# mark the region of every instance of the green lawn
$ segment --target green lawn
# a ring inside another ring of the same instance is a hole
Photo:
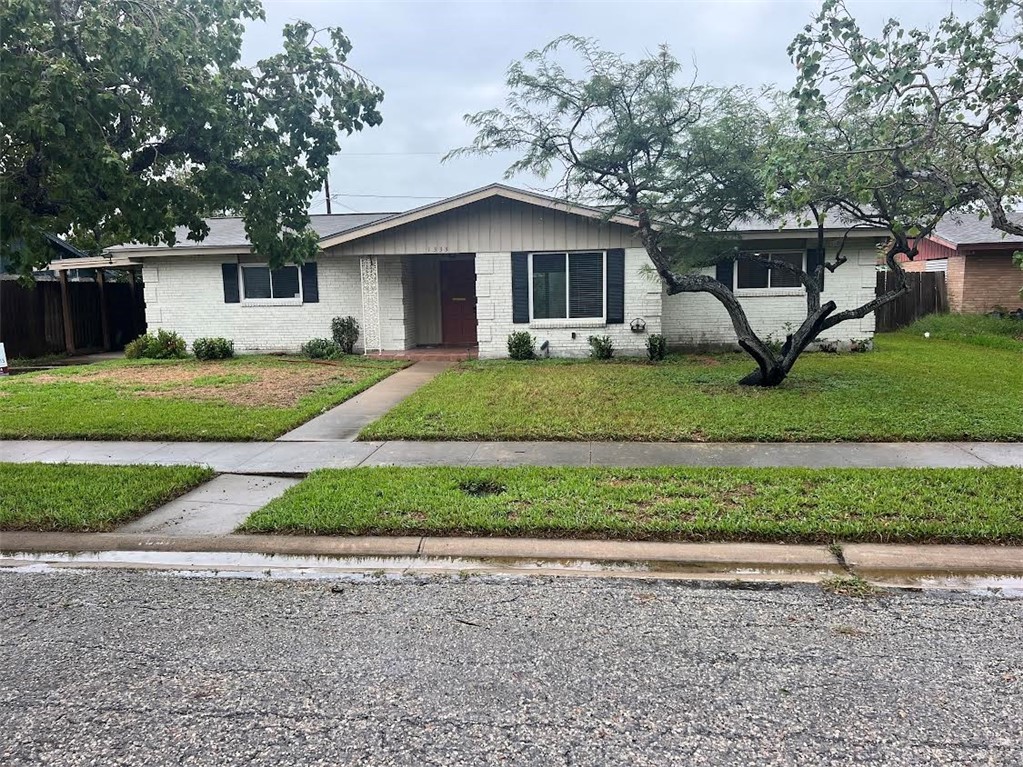
[[[645,469],[543,468],[368,468],[318,471],[248,518],[242,532],[342,535],[460,535],[601,538],[652,540],[872,541],[1023,542],[1023,471],[1012,469],[956,469],[934,470],[888,469],[710,469],[678,468]]]
[[[0,464],[0,530],[91,532],[105,531],[138,517],[211,478],[214,472],[204,468],[183,466],[109,466],[108,465],[32,464]]]
[[[372,360],[355,357],[330,362],[268,357],[243,356],[230,360],[209,363],[192,360],[123,360],[13,376],[0,382],[0,438],[136,439],[167,440],[267,440],[276,437],[371,386],[404,365],[400,362]]]
[[[466,362],[440,376],[361,432],[360,439],[747,441],[850,441],[1023,440],[1023,343],[1004,336],[1005,348],[994,348],[908,332],[878,336],[874,352],[855,354],[807,354],[797,363],[789,380],[775,390],[739,386],[735,382],[751,370],[752,362],[742,353],[680,356],[658,364],[626,359],[605,362],[554,360],[527,362],[497,361]]]

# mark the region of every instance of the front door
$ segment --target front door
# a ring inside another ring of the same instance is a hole
[[[439,262],[442,330],[442,343],[449,345],[463,345],[468,346],[477,344],[477,329],[474,260],[463,259]]]

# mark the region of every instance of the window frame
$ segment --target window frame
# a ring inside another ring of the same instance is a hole
[[[273,297],[273,271],[268,262],[256,262],[254,263],[239,263],[239,295],[240,303],[244,305],[257,306],[276,305],[274,306],[302,305],[304,301],[302,271],[299,265],[293,264],[285,264],[277,269],[295,268],[297,275],[298,294],[283,298]],[[245,292],[246,268],[266,268],[269,273],[269,281],[271,294],[270,298],[247,298]]]
[[[739,287],[739,277],[738,260],[733,270],[732,289],[736,294],[757,295],[799,295],[805,293],[805,287],[801,284],[797,286],[771,286],[772,269],[767,269],[768,283],[766,287]],[[764,251],[757,251],[756,255],[765,256],[800,255],[801,259],[800,267],[805,273],[807,266],[807,249],[783,249]]]
[[[528,301],[529,319],[530,325],[539,327],[596,326],[606,326],[607,310],[607,250],[593,249],[570,251],[545,251],[527,252]],[[563,256],[565,260],[565,296],[566,318],[538,318],[534,316],[534,256],[558,256]],[[570,287],[571,281],[570,258],[572,254],[599,254],[601,258],[601,315],[597,317],[571,317],[571,298]]]

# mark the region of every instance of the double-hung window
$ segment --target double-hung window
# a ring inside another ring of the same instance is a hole
[[[735,288],[739,290],[746,289],[798,289],[802,287],[797,275],[784,268],[769,268],[764,264],[757,261],[741,258],[736,261],[735,278]],[[786,252],[760,252],[755,254],[761,258],[786,263],[801,270],[805,270],[805,253],[801,251],[788,251]]]
[[[530,254],[530,317],[534,320],[565,319],[579,319],[602,320],[606,317],[605,295],[606,254],[602,251],[583,252],[536,253]]]
[[[298,265],[287,265],[273,270],[267,265],[256,265],[242,264],[241,271],[244,299],[255,301],[274,301],[301,302],[301,281]]]

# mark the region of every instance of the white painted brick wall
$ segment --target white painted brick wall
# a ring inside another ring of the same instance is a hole
[[[664,297],[663,329],[670,345],[736,344],[735,333],[727,313],[717,300],[706,294],[683,293]],[[826,274],[822,301],[834,300],[839,311],[857,307],[871,300],[875,293],[876,269],[876,252],[870,243],[865,242],[847,250],[848,262]],[[740,295],[740,300],[754,330],[762,337],[770,333],[780,340],[785,339],[785,322],[798,326],[806,317],[806,302],[804,294],[792,295]],[[872,338],[874,331],[874,314],[864,318],[841,323],[822,334],[821,339],[844,341]],[[713,275],[713,268],[705,271]]]
[[[323,256],[318,263],[319,304],[271,306],[224,303],[221,266],[229,258],[189,256],[146,260],[143,270],[148,327],[178,331],[190,345],[199,336],[221,336],[231,339],[239,352],[294,352],[309,338],[330,336],[330,319],[350,314],[363,322],[359,258]],[[587,356],[589,335],[610,335],[619,355],[643,355],[648,334],[663,332],[673,345],[733,344],[736,338],[726,312],[714,298],[701,294],[663,295],[660,282],[650,271],[650,262],[643,248],[625,249],[625,323],[620,325],[547,327],[512,323],[511,256],[509,252],[476,254],[478,335],[480,358],[507,357],[507,335],[526,329],[541,343],[548,340],[551,356]],[[401,256],[378,256],[382,343],[386,350],[406,349],[415,345],[412,278],[407,264]],[[875,292],[875,251],[867,242],[850,252],[849,262],[826,276],[824,300],[835,300],[841,310],[868,302]],[[757,333],[784,336],[786,322],[797,324],[805,317],[805,297],[799,296],[746,296],[742,302]],[[873,314],[861,320],[844,323],[828,331],[823,338],[843,341],[873,337]],[[636,317],[646,320],[645,333],[633,333],[628,324]]]
[[[549,342],[551,356],[566,357],[580,357],[589,355],[588,336],[605,335],[611,336],[617,355],[645,355],[647,335],[661,332],[662,301],[660,284],[656,277],[647,273],[650,262],[643,248],[625,249],[625,323],[598,327],[578,325],[552,328],[512,323],[511,252],[476,254],[479,357],[484,358],[507,357],[507,338],[510,333],[525,330],[533,334],[538,346],[545,340]],[[634,318],[643,318],[647,324],[645,333],[632,333],[629,324]]]
[[[266,306],[224,303],[221,264],[232,259],[221,257],[189,257],[146,259],[143,269],[147,323],[151,333],[160,328],[176,331],[191,345],[197,337],[220,336],[234,340],[237,352],[295,352],[306,341],[315,337],[329,338],[331,334],[330,320],[336,316],[352,315],[361,321],[362,307],[358,258],[320,258],[318,268],[319,302],[299,305]]]
[[[413,335],[407,332],[406,321],[406,307],[410,315],[412,311],[410,290],[406,290],[406,282],[407,272],[404,266],[402,256],[377,256],[381,329],[381,342],[385,350],[402,350],[414,345]]]

